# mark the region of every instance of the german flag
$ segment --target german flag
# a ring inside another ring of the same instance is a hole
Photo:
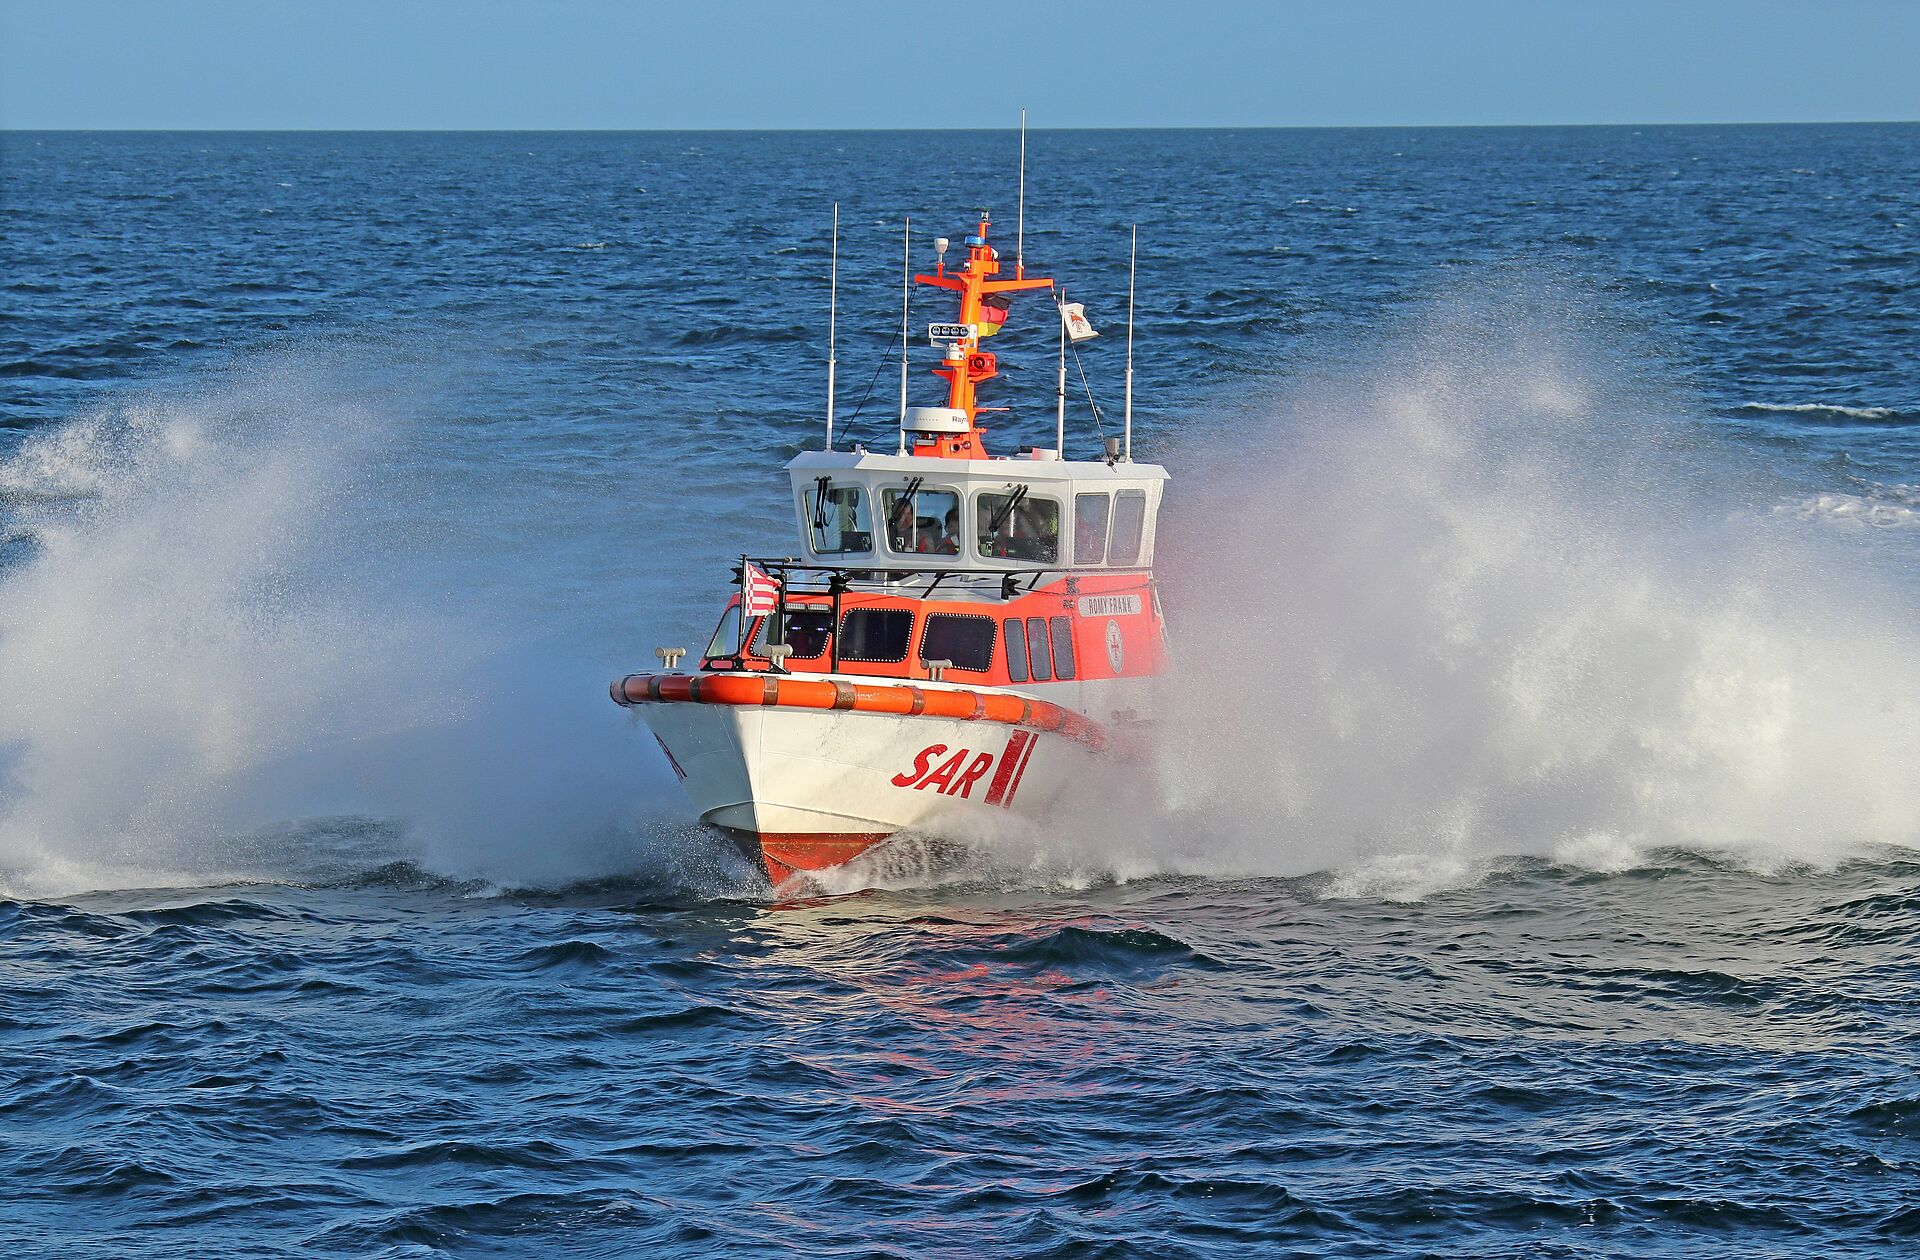
[[[1003,294],[989,294],[982,297],[979,313],[978,328],[978,336],[983,339],[996,334],[1007,320],[1011,304],[1011,298]]]

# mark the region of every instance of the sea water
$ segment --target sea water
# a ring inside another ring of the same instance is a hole
[[[1171,467],[1159,566],[1180,671],[1146,761],[1120,780],[1081,783],[1058,818],[971,832],[968,863],[930,864],[909,840],[816,900],[783,904],[689,814],[650,736],[604,698],[606,681],[710,632],[733,556],[792,545],[781,462],[822,437],[829,221],[840,202],[839,433],[882,450],[895,440],[900,227],[912,214],[918,255],[989,208],[1004,256],[1014,245],[1015,142],[1001,133],[293,135],[8,133],[0,146],[0,1037],[0,1233],[22,1255],[709,1255],[1885,1255],[1920,1246],[1915,950],[1920,909],[1920,126],[1044,133],[1030,137],[1025,255],[1103,330],[1074,363],[1068,450],[1092,458],[1121,415],[1128,227],[1140,224],[1137,452]],[[994,443],[1051,445],[1055,335],[1032,299],[1005,326]]]

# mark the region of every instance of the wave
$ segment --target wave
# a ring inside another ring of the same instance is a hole
[[[1864,422],[1905,424],[1920,422],[1920,415],[1892,407],[1860,407],[1819,403],[1780,404],[1760,402],[1748,402],[1735,409],[1738,413],[1795,415],[1810,419],[1839,423]]]
[[[1828,492],[1792,499],[1776,505],[1773,510],[1776,514],[1832,524],[1886,530],[1920,529],[1920,486],[1901,484],[1884,485],[1875,484],[1864,493]]]

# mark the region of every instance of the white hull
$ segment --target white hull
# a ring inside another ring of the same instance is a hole
[[[892,833],[909,830],[937,835],[954,820],[987,818],[1008,810],[1032,818],[1045,810],[1098,753],[1067,736],[994,722],[880,713],[681,702],[646,704],[640,711],[666,750],[701,820],[760,843],[776,882],[783,875],[773,864],[806,870],[835,865]]]

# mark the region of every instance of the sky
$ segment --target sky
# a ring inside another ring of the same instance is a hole
[[[1027,107],[1035,127],[1416,125],[1920,120],[1920,0],[1220,0],[972,0],[945,6],[914,0],[676,0],[0,0],[0,128],[307,129],[578,129],[1002,127]]]

